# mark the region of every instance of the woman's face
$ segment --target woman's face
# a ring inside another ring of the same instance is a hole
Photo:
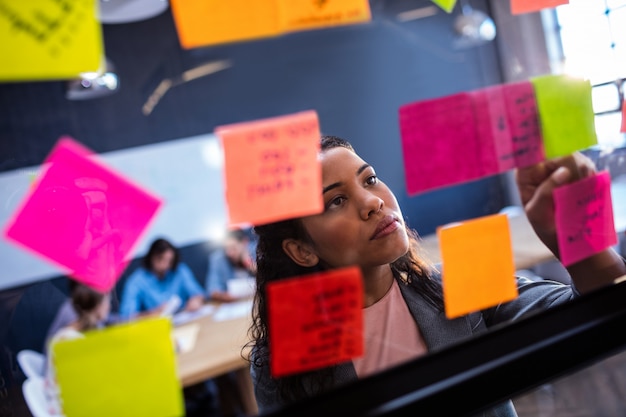
[[[154,273],[158,276],[162,276],[171,269],[174,261],[175,254],[173,250],[169,249],[159,254],[154,255],[152,259],[152,268]]]
[[[376,177],[374,169],[362,160],[358,155],[347,149],[340,147],[324,151],[321,155],[324,213],[303,218],[302,222],[313,242],[315,254],[332,268],[357,265],[363,268],[378,266],[393,262],[408,251],[409,243],[402,214],[394,195],[388,187]]]

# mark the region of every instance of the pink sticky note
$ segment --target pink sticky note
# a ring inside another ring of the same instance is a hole
[[[480,147],[477,140],[473,104],[470,94],[462,93],[445,97],[408,104],[400,107],[399,111],[400,125],[407,190],[410,195],[479,178],[482,170],[477,164]]]
[[[507,115],[507,119],[513,144],[513,157],[515,161],[515,166],[519,167],[523,167],[535,164],[545,159],[545,154],[535,96],[532,83],[528,81],[506,84],[502,85],[506,107]]]
[[[75,279],[102,291],[107,291],[112,288],[127,264],[127,257],[139,238],[156,214],[162,203],[159,199],[100,163],[92,152],[65,136],[57,144],[44,163],[44,170],[29,192],[5,230],[6,238],[69,271]]]
[[[470,92],[473,101],[476,120],[477,135],[480,145],[479,163],[485,176],[497,174],[515,168],[515,160],[513,156],[513,147],[506,108],[503,89],[502,85],[498,85]]]
[[[554,189],[556,228],[561,262],[566,266],[573,264],[612,246],[617,243],[617,235],[615,230],[610,186],[611,180],[608,171],[603,171],[595,175]]]

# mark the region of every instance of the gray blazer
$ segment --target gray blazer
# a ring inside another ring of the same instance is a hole
[[[517,277],[519,295],[516,299],[485,310],[454,319],[447,319],[444,312],[429,304],[423,296],[402,281],[399,281],[401,292],[410,312],[417,324],[428,348],[429,352],[435,352],[484,332],[491,326],[519,319],[529,314],[547,309],[551,306],[561,304],[577,296],[577,291],[571,286],[548,280],[535,281],[522,277]],[[285,404],[278,396],[275,380],[270,376],[268,364],[266,360],[263,367],[251,366],[251,370],[257,402],[261,413],[268,412]],[[351,362],[345,362],[334,367],[335,387],[357,379],[356,372]],[[509,400],[485,412],[483,416],[504,417],[517,416],[512,404]],[[308,382],[304,381],[306,387]]]

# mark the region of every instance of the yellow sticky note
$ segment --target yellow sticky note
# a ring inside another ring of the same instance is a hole
[[[498,214],[438,228],[437,232],[442,256],[442,277],[446,317],[453,318],[515,299],[518,295],[516,281],[514,277],[515,270],[508,218],[505,214]]]
[[[431,0],[442,9],[448,13],[452,12],[456,4],[457,0]]]
[[[293,31],[367,22],[371,20],[371,14],[368,0],[279,0],[282,31]]]
[[[181,0],[171,0],[170,2],[181,46],[187,49],[203,46],[275,36],[280,33],[278,10],[276,0]]]
[[[595,129],[595,118],[592,101],[591,85],[589,80],[579,79],[562,75],[546,75],[530,79],[533,86],[540,120],[545,153],[548,159],[568,155],[576,151],[583,150],[597,144],[597,137]]]
[[[30,0],[24,1],[0,0],[0,54],[2,61],[0,68],[0,80],[35,80],[76,78],[81,72],[94,72],[99,69],[104,59],[101,26],[97,19],[97,0]]]
[[[126,416],[131,417],[171,417],[185,415],[181,387],[177,374],[171,321],[167,318],[154,318],[114,326],[103,330],[86,333],[84,338],[58,342],[53,347],[53,359],[61,393],[62,407],[67,417],[89,416],[94,417]]]

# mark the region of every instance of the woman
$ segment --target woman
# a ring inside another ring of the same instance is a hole
[[[143,266],[134,271],[129,277],[125,285],[120,306],[120,316],[126,320],[139,314],[148,315],[156,315],[161,314],[173,304],[181,304],[184,310],[195,311],[202,306],[204,299],[204,291],[187,265],[179,261],[179,254],[177,249],[167,240],[161,238],[155,240],[151,245],[148,252],[143,260]]]
[[[571,299],[576,293],[572,287],[551,281],[535,282],[518,277],[519,298],[496,307],[451,320],[445,318],[439,273],[419,256],[416,236],[405,224],[395,196],[387,186],[378,179],[373,168],[361,159],[347,141],[336,137],[324,136],[321,145],[321,153],[324,211],[316,215],[257,226],[257,288],[253,321],[250,333],[252,338],[250,356],[255,392],[260,411],[265,411],[324,391],[426,353],[438,350],[482,332],[491,326],[519,318],[530,311],[547,308]],[[315,371],[276,379],[272,378],[269,371],[268,323],[265,285],[275,280],[357,264],[362,271],[364,293],[365,357]],[[517,180],[526,213],[541,239],[558,256],[553,210],[552,189],[571,180],[572,175],[561,160],[546,162],[517,171]],[[607,250],[568,268],[578,291],[585,292],[609,283],[626,272],[624,261],[613,250]],[[580,154],[573,158],[582,176],[593,175],[594,169],[590,161]],[[509,401],[490,410],[493,415],[516,415]],[[386,332],[384,337],[375,337],[381,331]]]

